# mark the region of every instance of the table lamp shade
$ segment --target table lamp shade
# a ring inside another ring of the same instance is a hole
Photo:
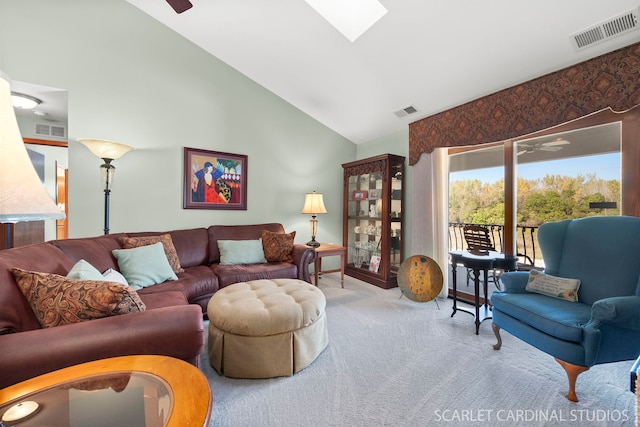
[[[322,214],[327,213],[323,200],[323,194],[314,192],[306,194],[304,206],[302,212],[304,214],[309,214],[314,215],[322,213]]]
[[[0,72],[0,223],[6,223],[52,219],[64,219],[65,215],[61,212],[47,192],[32,164],[20,133],[12,103],[9,81]]]

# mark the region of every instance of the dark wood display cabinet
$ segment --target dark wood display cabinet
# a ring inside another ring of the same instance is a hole
[[[347,248],[345,274],[384,288],[397,287],[397,272],[404,258],[403,245],[403,217],[404,157],[390,154],[386,154],[343,164],[344,178],[343,245]]]

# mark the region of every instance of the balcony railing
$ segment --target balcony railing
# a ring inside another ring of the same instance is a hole
[[[538,259],[537,246],[537,235],[538,227],[526,226],[522,226],[518,225],[516,231],[517,251],[517,255],[520,259],[519,266],[524,268],[532,266],[540,266],[542,263],[542,259]],[[487,228],[495,248],[499,252],[503,252],[504,230],[504,226],[499,224],[482,224],[460,223],[449,223],[448,235],[449,239],[449,248],[452,250],[462,250],[466,249],[466,245],[464,237],[463,228],[468,225],[479,225]]]

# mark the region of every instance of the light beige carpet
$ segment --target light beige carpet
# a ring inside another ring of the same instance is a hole
[[[534,426],[636,426],[636,396],[629,391],[629,370],[634,361],[595,366],[580,376],[577,383],[578,403],[569,402],[564,396],[568,388],[564,371],[552,358],[504,332],[501,351],[491,348],[495,341],[489,320],[482,323],[479,336],[475,336],[472,316],[461,312],[451,318],[451,300],[439,300],[439,309],[435,302],[417,303],[405,298],[399,299],[400,289],[384,290],[348,277],[342,290],[337,273],[324,275],[319,285],[326,297],[329,332],[329,345],[313,364],[293,376],[263,380],[237,380],[218,376],[203,355],[203,370],[210,380],[214,398],[211,426]]]

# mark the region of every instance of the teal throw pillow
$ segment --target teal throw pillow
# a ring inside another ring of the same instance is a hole
[[[161,241],[157,243],[130,249],[118,249],[111,251],[117,260],[120,272],[122,273],[131,287],[136,290],[170,280],[176,280],[178,279],[168,261]]]
[[[81,280],[104,280],[103,275],[94,267],[90,263],[83,259],[81,259],[76,263],[68,273],[66,277],[70,279]]]
[[[219,240],[218,245],[220,252],[220,264],[223,265],[250,264],[267,263],[265,256],[261,238],[256,240]]]
[[[129,286],[128,282],[127,282],[125,277],[119,272],[118,271],[111,268],[110,268],[103,273],[104,280],[112,282],[114,282],[122,284],[126,286]]]

